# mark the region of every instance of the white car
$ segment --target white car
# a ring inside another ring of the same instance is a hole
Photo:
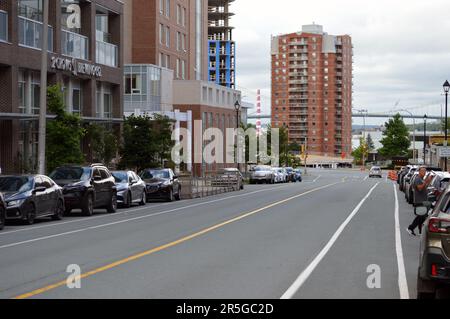
[[[287,171],[283,168],[273,168],[273,169],[275,176],[275,182],[278,183],[286,183],[288,180],[288,176]]]
[[[382,178],[382,171],[380,167],[372,167],[369,173],[369,178],[372,178],[377,177]]]

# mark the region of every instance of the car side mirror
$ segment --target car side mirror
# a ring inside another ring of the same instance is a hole
[[[175,175],[173,177],[174,180],[179,178],[179,176]]]

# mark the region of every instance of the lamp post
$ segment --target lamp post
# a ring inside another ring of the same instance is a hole
[[[426,114],[424,116],[424,140],[423,155],[423,159],[424,165],[427,165],[426,158],[427,140],[427,134],[426,129],[427,131],[427,118],[428,118]]]
[[[240,136],[239,133],[240,123],[241,125],[240,116],[241,104],[237,100],[235,104],[236,116],[236,123],[237,133],[236,142],[237,140],[236,157],[238,170],[240,171],[240,155],[239,144],[240,146],[239,140]]]
[[[363,135],[364,145],[365,145],[367,141],[366,138],[366,116],[368,112],[368,110],[363,109],[361,110],[355,110],[359,113],[363,115],[363,124],[364,122]],[[364,146],[363,151],[363,157],[362,162],[363,170],[365,170],[366,158],[366,151]]]
[[[49,9],[49,0],[42,0],[43,19],[42,38],[41,59],[40,82],[40,103],[39,120],[38,143],[38,171],[40,175],[45,175],[46,169],[46,127],[47,105],[47,79],[48,57],[48,31]]]
[[[448,96],[450,89],[450,84],[447,79],[443,86],[445,95],[445,134],[444,147],[447,148],[448,140]],[[448,170],[448,166],[447,168],[448,163],[448,159],[446,158],[445,157],[444,169],[446,173]]]

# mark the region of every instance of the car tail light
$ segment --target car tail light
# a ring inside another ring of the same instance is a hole
[[[431,268],[431,275],[434,277],[438,276],[438,274],[437,265],[433,264]]]
[[[434,233],[448,233],[448,232],[450,228],[450,220],[446,220],[437,218],[431,218],[429,222],[429,227],[428,225],[429,231],[429,232]]]

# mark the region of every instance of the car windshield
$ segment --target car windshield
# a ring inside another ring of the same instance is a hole
[[[127,183],[128,181],[128,174],[125,172],[112,172],[112,174],[117,184],[118,183]]]
[[[257,172],[268,171],[269,169],[265,167],[257,167],[253,170]]]
[[[0,191],[3,192],[16,192],[21,193],[26,192],[32,190],[33,186],[33,179],[29,177],[0,177]]]
[[[59,168],[50,174],[50,178],[54,180],[76,180],[85,181],[90,179],[92,170],[91,168],[73,167],[66,167],[64,168]]]
[[[151,170],[143,173],[142,178],[143,179],[155,179],[153,178],[160,179],[169,179],[170,177],[169,171],[165,170]]]

